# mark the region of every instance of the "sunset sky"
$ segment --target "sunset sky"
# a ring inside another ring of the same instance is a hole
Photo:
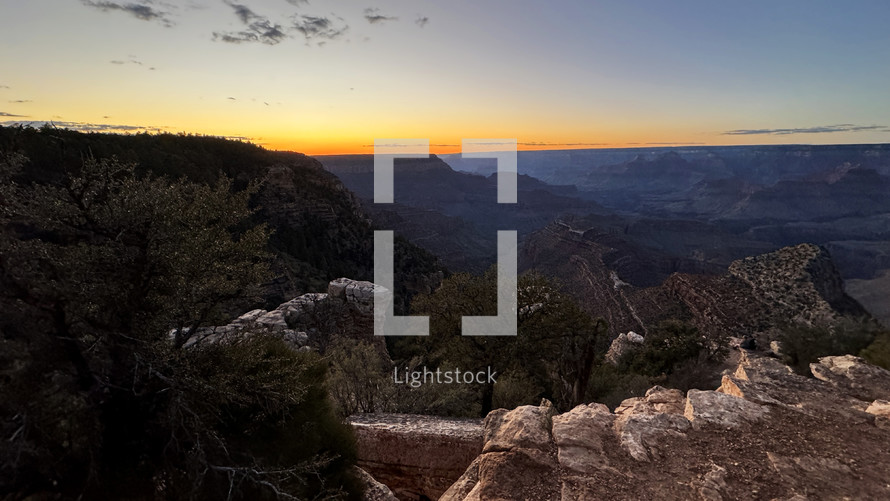
[[[310,153],[371,153],[375,138],[428,138],[434,152],[458,151],[462,138],[516,138],[522,149],[685,144],[866,143],[890,141],[890,3],[886,1],[757,0],[741,2],[687,1],[371,0],[114,0],[0,0],[0,124],[52,121],[62,127],[110,131],[154,130],[242,137],[267,147]]]

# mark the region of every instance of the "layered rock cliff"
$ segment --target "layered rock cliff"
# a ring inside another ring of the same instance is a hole
[[[769,333],[787,324],[830,325],[846,319],[871,318],[865,309],[845,293],[843,281],[826,249],[812,244],[803,244],[730,262],[727,268],[709,266],[706,260],[696,266],[692,255],[684,259],[670,260],[665,253],[642,245],[608,225],[586,228],[577,221],[570,223],[556,223],[528,238],[520,256],[520,269],[534,269],[561,279],[567,288],[592,315],[604,317],[608,322],[613,336],[632,330],[645,335],[648,328],[662,320],[675,318],[691,323],[703,333],[736,337],[760,336],[770,337]]]

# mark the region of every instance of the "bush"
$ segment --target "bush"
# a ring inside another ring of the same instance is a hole
[[[809,365],[815,362],[821,357],[853,354],[857,354],[870,345],[875,338],[877,326],[867,323],[849,321],[830,326],[803,326],[799,325],[786,327],[782,330],[779,339],[783,361],[799,374],[811,376]]]
[[[624,400],[628,398],[644,396],[646,391],[653,386],[649,377],[625,371],[610,364],[604,364],[595,368],[592,375],[585,400],[603,403],[613,410]]]
[[[496,384],[494,385],[493,404],[493,408],[500,408],[511,409],[523,405],[535,405],[539,403],[544,393],[544,389],[540,384],[538,380],[525,372],[520,370],[514,370],[498,376]]]
[[[700,334],[696,328],[677,321],[667,321],[658,325],[647,334],[641,349],[628,354],[626,359],[619,362],[630,372],[654,377],[670,375],[677,368],[691,360],[722,360],[727,354],[725,347],[711,351],[705,338]]]
[[[890,370],[890,331],[883,331],[875,337],[874,341],[866,348],[860,352],[860,356],[869,362],[873,364],[884,368]]]

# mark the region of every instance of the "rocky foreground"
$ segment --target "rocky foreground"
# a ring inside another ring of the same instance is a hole
[[[454,462],[473,444],[473,425],[457,433],[445,433],[453,425],[442,419],[442,434],[435,419],[404,417],[375,428],[372,417],[361,418],[365,424],[357,427],[361,455],[374,454],[374,461],[363,461],[370,473],[398,470],[378,460],[424,463],[412,476],[388,479],[402,499],[439,499],[443,501],[506,500],[665,499],[687,500],[758,499],[803,501],[809,499],[890,499],[890,373],[852,356],[822,358],[810,367],[816,379],[796,375],[776,359],[743,352],[739,364],[716,391],[690,390],[687,394],[654,386],[644,397],[625,400],[614,413],[602,404],[588,404],[559,415],[546,400],[541,405],[495,410],[486,417],[475,442],[481,451],[444,494],[426,480],[428,474],[454,471]]]

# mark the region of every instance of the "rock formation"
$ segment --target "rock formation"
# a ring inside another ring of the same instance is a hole
[[[827,250],[813,244],[803,244],[730,262],[725,270],[706,268],[698,270],[690,259],[672,259],[634,241],[611,223],[594,220],[576,220],[555,223],[529,237],[523,247],[520,257],[520,270],[533,269],[562,280],[567,290],[594,316],[601,316],[609,323],[611,337],[631,330],[645,336],[648,328],[664,320],[677,319],[690,323],[711,339],[733,337],[737,338],[756,337],[759,346],[769,347],[776,329],[791,323],[808,326],[818,325],[828,327],[847,320],[870,319],[868,312],[844,292],[844,284]],[[731,245],[713,243],[688,228],[692,242],[702,241],[701,245]]]
[[[385,352],[385,345],[382,338],[374,338],[374,301],[392,301],[392,294],[386,289],[370,282],[339,278],[329,282],[327,293],[307,293],[283,303],[273,310],[269,311],[258,309],[245,313],[226,325],[198,328],[186,343],[186,347],[205,342],[217,342],[230,336],[242,336],[264,331],[277,335],[298,349],[324,349],[332,336],[337,335],[374,341]],[[175,335],[175,330],[170,333],[171,337]]]
[[[606,361],[613,364],[617,364],[625,355],[642,346],[644,341],[644,337],[632,331],[619,334],[619,336],[613,340],[605,356]]]
[[[811,366],[817,380],[800,376],[775,360],[744,352],[738,366],[716,391],[691,390],[684,396],[680,391],[654,387],[642,398],[628,399],[612,413],[602,404],[582,405],[556,416],[550,404],[495,410],[485,419],[483,451],[440,499],[446,501],[509,500],[650,499],[770,499],[781,500],[826,499],[890,499],[890,458],[888,420],[890,413],[890,373],[851,356],[822,358]]]
[[[438,499],[461,475],[482,450],[483,430],[481,420],[467,419],[453,419],[425,416],[389,414],[360,414],[349,418],[357,437],[358,445],[358,465],[390,488],[400,500]]]

